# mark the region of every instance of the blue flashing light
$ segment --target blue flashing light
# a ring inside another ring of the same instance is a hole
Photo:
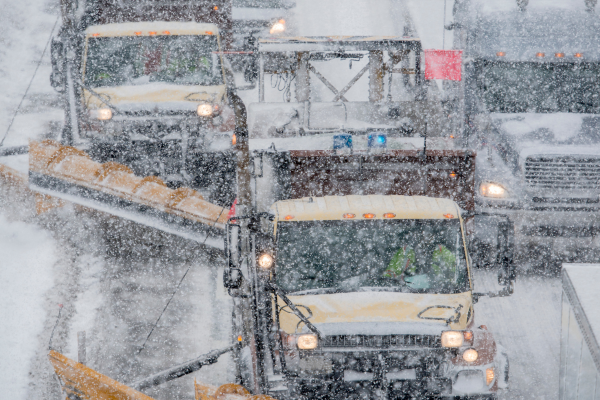
[[[371,148],[386,148],[387,146],[387,135],[384,133],[379,132],[375,132],[368,135],[368,147]]]
[[[338,134],[333,136],[333,149],[335,150],[352,149],[353,145],[352,136],[351,134]]]

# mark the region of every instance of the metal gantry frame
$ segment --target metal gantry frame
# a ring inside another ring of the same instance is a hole
[[[409,75],[415,74],[415,83],[418,88],[422,85],[423,79],[421,72],[421,44],[419,39],[400,37],[318,37],[314,38],[296,38],[264,39],[259,42],[259,102],[265,102],[265,73],[293,73],[296,82],[295,93],[297,103],[310,102],[310,95],[311,71],[334,95],[333,103],[339,101],[348,102],[344,96],[365,73],[369,71],[369,102],[380,102],[384,100],[384,77],[388,74],[390,88],[393,73],[399,73]],[[362,57],[367,51],[369,62],[340,91],[310,64],[312,60],[340,59]],[[267,71],[268,55],[274,53],[287,54],[288,63],[281,70]],[[415,69],[394,67],[406,58],[411,51],[415,54]],[[388,52],[389,60],[384,62],[384,52]],[[357,55],[350,52],[364,52]],[[390,89],[388,101],[392,97]]]

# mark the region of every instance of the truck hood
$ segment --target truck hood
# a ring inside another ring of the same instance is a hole
[[[314,295],[288,296],[295,305],[308,307],[314,315],[309,319],[324,335],[347,334],[377,335],[398,334],[440,334],[441,330],[454,329],[465,329],[467,325],[467,316],[472,305],[471,293],[449,294],[423,294],[366,291],[358,292]],[[287,333],[304,332],[308,330],[299,319],[286,308],[280,315],[281,328]],[[454,309],[460,308],[460,317],[458,323],[452,323],[448,326],[445,321],[426,318],[440,318],[447,319],[456,316]],[[307,315],[305,308],[299,309]],[[279,305],[284,306],[281,300]]]
[[[92,89],[98,94],[106,99],[111,105],[121,111],[138,111],[167,110],[184,111],[195,110],[198,104],[204,102],[220,103],[225,95],[226,85],[210,86],[189,86],[160,83],[153,83],[145,85],[110,87],[100,87]],[[84,96],[87,106],[92,109],[106,107],[101,101],[87,90],[84,90]]]
[[[496,113],[491,115],[494,126],[504,135],[519,154],[520,162],[532,155],[600,155],[600,115],[592,114],[559,113],[549,114],[533,113],[507,114]]]

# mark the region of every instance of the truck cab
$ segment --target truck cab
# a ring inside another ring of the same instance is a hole
[[[508,386],[508,361],[504,351],[486,327],[477,323],[473,306],[480,294],[474,294],[470,262],[460,208],[452,200],[419,196],[341,196],[309,197],[275,202],[270,210],[272,239],[255,242],[255,261],[258,283],[274,290],[274,296],[264,300],[268,337],[263,345],[272,354],[264,359],[267,392],[275,398],[337,398],[343,394],[349,398],[402,398],[406,396],[477,396],[494,399],[498,390]],[[256,367],[252,352],[249,345],[239,354],[242,383],[251,388]],[[247,340],[241,328],[237,334]]]
[[[139,175],[155,175],[172,188],[187,186],[201,191],[213,201],[228,206],[232,203],[232,181],[223,177],[233,172],[230,137],[234,127],[234,116],[228,100],[227,87],[233,87],[233,78],[224,62],[223,55],[231,43],[231,5],[230,1],[201,2],[192,10],[188,4],[176,3],[128,2],[110,3],[92,0],[66,2],[63,10],[63,25],[52,43],[52,86],[63,94],[65,102],[65,124],[60,140],[63,144],[72,145],[87,152],[98,162],[114,161],[125,165]]]
[[[465,133],[471,146],[478,152],[475,201],[478,213],[508,215],[515,222],[516,256],[523,267],[553,271],[560,266],[560,261],[592,261],[598,258],[598,231],[600,144],[598,133],[600,104],[598,95],[600,59],[600,20],[593,1],[535,2],[505,0],[492,3],[476,1],[455,2],[455,20],[449,27],[455,30],[455,48],[465,49],[464,67]],[[474,257],[478,264],[486,265],[486,256],[493,253],[486,249],[486,244],[493,243],[491,228],[494,224],[494,217],[485,217],[476,222],[478,248],[482,250]]]
[[[153,173],[176,185],[186,181],[198,185],[202,175],[196,176],[202,153],[229,150],[230,134],[234,127],[233,114],[227,102],[226,85],[219,32],[216,25],[191,22],[137,22],[120,24],[94,25],[87,28],[83,58],[82,120],[80,133],[81,139],[89,141],[91,154],[103,160],[113,159],[127,165],[140,174]]]

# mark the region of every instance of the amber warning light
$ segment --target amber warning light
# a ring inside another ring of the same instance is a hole
[[[498,52],[495,54],[499,57],[503,57],[506,56],[506,53],[502,51]]]

